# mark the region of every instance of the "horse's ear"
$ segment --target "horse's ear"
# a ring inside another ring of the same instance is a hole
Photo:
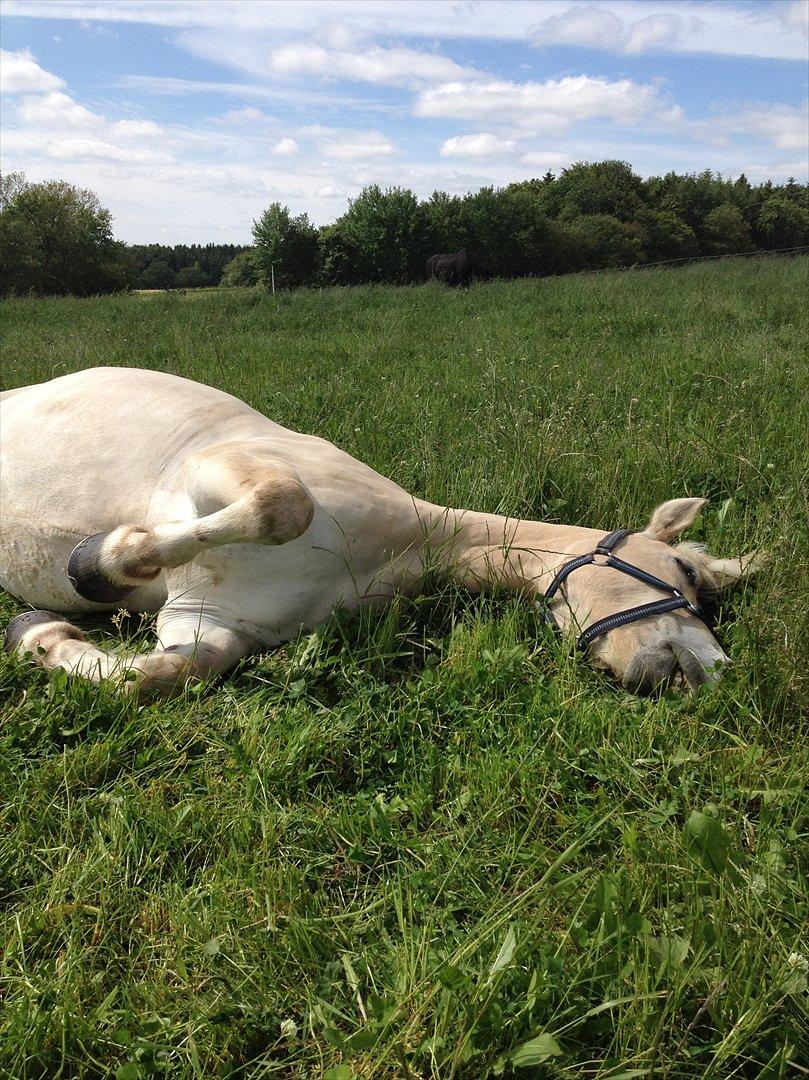
[[[707,502],[705,498],[681,498],[667,501],[659,506],[654,512],[649,523],[643,531],[644,535],[668,544],[693,523]]]

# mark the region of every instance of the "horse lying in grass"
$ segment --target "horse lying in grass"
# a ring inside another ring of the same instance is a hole
[[[695,519],[706,500],[682,497],[660,505],[643,532],[604,535],[599,530],[510,518],[429,504],[322,439],[284,429],[229,394],[173,375],[141,369],[97,368],[3,394],[0,536],[0,586],[38,609],[13,618],[6,632],[6,645],[48,669],[61,668],[95,682],[108,678],[144,693],[174,693],[190,678],[211,678],[256,651],[268,649],[324,622],[336,608],[385,603],[397,592],[416,592],[428,566],[472,590],[499,586],[542,600],[550,617],[563,632],[578,632],[594,664],[611,672],[631,692],[644,693],[683,675],[693,688],[716,677],[727,658],[700,615],[698,594],[723,588],[741,577],[744,559],[717,559],[692,544],[670,545]],[[157,648],[122,659],[94,646],[62,614],[122,608],[157,613]]]

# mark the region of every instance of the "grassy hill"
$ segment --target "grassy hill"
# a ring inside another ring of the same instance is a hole
[[[438,287],[340,289],[273,296],[247,291],[3,302],[2,380],[11,387],[98,364],[148,365],[218,385],[286,425],[325,436],[419,495],[438,502],[604,528],[641,527],[657,502],[689,493],[712,500],[692,535],[723,556],[764,547],[772,559],[758,580],[721,603],[718,635],[736,663],[723,682],[694,698],[633,699],[568,652],[515,597],[472,598],[437,585],[427,596],[330,625],[173,702],[144,705],[0,657],[0,877],[2,934],[0,1072],[17,1078],[50,1077],[487,1077],[788,1077],[807,1061],[806,934],[809,582],[806,505],[808,400],[804,300],[809,261],[798,259],[709,264],[678,270],[501,282],[451,292]],[[136,617],[83,623],[107,647],[144,643],[148,629]],[[19,606],[0,596],[3,620]]]

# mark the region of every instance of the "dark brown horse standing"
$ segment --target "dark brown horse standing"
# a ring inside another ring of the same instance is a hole
[[[426,266],[428,278],[440,280],[449,285],[467,285],[471,280],[488,277],[489,273],[485,263],[478,254],[466,247],[455,253],[439,254],[431,256],[428,260]]]

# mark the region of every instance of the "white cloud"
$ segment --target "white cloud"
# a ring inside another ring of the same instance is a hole
[[[685,34],[686,26],[685,21],[676,13],[661,13],[629,24],[626,40],[623,47],[625,52],[637,54],[653,49],[663,49],[668,47],[670,51],[676,51]]]
[[[737,171],[745,173],[749,179],[756,181],[764,181],[779,177],[782,182],[790,177],[802,179],[805,184],[807,173],[807,167],[806,159],[785,159],[763,162],[749,160],[747,164],[741,164]]]
[[[163,132],[163,128],[155,122],[148,120],[121,120],[112,123],[111,128],[113,133],[122,135],[133,139],[148,138],[158,138],[162,136]]]
[[[804,38],[809,37],[809,4],[804,0],[793,0],[782,10],[782,20],[788,31],[799,33]]]
[[[146,76],[129,75],[118,78],[117,84],[123,88],[135,90],[141,93],[162,96],[222,94],[228,96],[275,100],[288,105],[292,96],[289,86],[272,86],[260,83],[216,82],[183,79],[169,76]],[[297,85],[294,90],[294,101],[296,105],[312,105],[330,108],[361,108],[366,111],[392,114],[400,112],[397,106],[377,100],[335,92],[333,88],[318,90],[304,90]],[[228,115],[237,120],[253,110],[249,108],[234,110]]]
[[[686,21],[678,13],[661,11],[633,21],[626,21],[609,8],[586,5],[577,5],[560,14],[551,16],[543,20],[531,38],[533,45],[538,48],[555,45],[605,49],[630,53],[641,53],[653,48],[665,48],[676,50],[681,44],[686,28]]]
[[[273,147],[273,152],[280,156],[288,156],[299,152],[299,145],[295,140],[289,137],[282,137]]]
[[[160,138],[163,130],[159,125],[150,120],[129,120],[109,121],[78,103],[70,96],[60,91],[51,91],[43,94],[22,96],[16,109],[16,119],[31,129],[63,134],[67,131],[80,132],[106,132],[106,136],[129,142]]]
[[[172,160],[165,147],[163,128],[149,119],[127,119],[111,121],[80,104],[68,94],[53,86],[64,86],[64,81],[39,66],[28,53],[4,54],[4,74],[8,72],[5,62],[9,55],[16,61],[10,65],[11,77],[8,81],[15,92],[24,90],[13,109],[4,109],[4,119],[7,123],[3,136],[4,150],[28,153],[39,152],[43,158],[66,162],[120,162],[129,166],[168,163]]]
[[[329,184],[325,184],[315,189],[314,195],[319,198],[328,199],[345,198],[346,193],[333,185]]]
[[[344,160],[364,160],[376,158],[385,158],[393,156],[396,151],[392,143],[383,137],[365,139],[324,141],[320,143],[320,152],[328,158]]]
[[[465,158],[476,160],[489,160],[498,158],[504,155],[513,155],[517,149],[517,144],[514,140],[501,138],[489,132],[482,132],[473,135],[457,136],[447,139],[442,145],[440,150],[441,156]]]
[[[12,52],[0,49],[0,91],[7,93],[35,93],[56,90],[65,85],[61,78],[39,66],[31,52],[27,50]]]
[[[247,124],[251,125],[260,124],[264,124],[268,122],[274,122],[274,118],[265,113],[259,108],[252,106],[246,106],[244,107],[230,110],[221,117],[222,121],[229,124]]]
[[[397,149],[386,136],[379,132],[370,130],[343,128],[332,128],[321,125],[310,125],[300,129],[299,135],[314,140],[318,153],[325,158],[343,160],[368,160],[393,157]]]
[[[619,48],[623,43],[625,36],[625,26],[622,20],[609,10],[588,5],[570,8],[561,14],[553,15],[543,20],[532,36],[531,41],[537,47],[561,45],[566,46],[579,46],[595,48]]]
[[[4,0],[6,16],[149,24],[180,30],[188,47],[218,49],[221,61],[239,66],[241,56],[233,53],[233,41],[223,42],[225,35],[240,35],[243,46],[260,45],[265,53],[278,45],[279,38],[313,39],[324,22],[323,0],[243,0],[227,3],[204,0]],[[629,9],[636,14],[635,22],[669,14],[682,21],[682,32],[673,38],[656,38],[653,45],[679,52],[768,57],[806,61],[804,37],[794,32],[804,25],[805,0],[794,0],[790,6],[782,3],[732,3],[727,0],[634,0],[631,8],[622,0],[598,0],[590,5],[624,23]],[[425,3],[421,0],[351,0],[351,4],[330,4],[329,13],[338,25],[342,17],[351,23],[351,31],[325,40],[339,49],[358,32],[434,39],[462,39],[524,41],[537,30],[538,12],[545,20],[570,13],[571,0],[477,0],[473,3]],[[614,48],[609,35],[595,46]]]
[[[326,48],[320,45],[300,42],[285,45],[270,52],[270,70],[276,74],[284,76],[311,76],[344,79],[381,85],[415,85],[459,78],[473,78],[478,74],[474,69],[462,67],[450,59],[440,55],[404,48],[369,47],[359,50]]]
[[[634,54],[655,50],[676,53],[709,53],[769,57],[783,59],[805,59],[805,52],[793,35],[795,30],[806,22],[806,0],[795,0],[795,6],[787,8],[781,5],[738,5],[719,0],[701,0],[697,3],[686,0],[636,0],[629,4],[616,0],[601,0],[599,4],[566,3],[561,11],[549,13],[531,33],[532,44],[538,48],[557,45],[602,49]]]
[[[676,123],[681,119],[679,111],[663,102],[656,87],[637,83],[627,79],[615,81],[585,76],[575,76],[540,83],[532,82],[517,83],[505,80],[475,83],[454,82],[420,92],[415,110],[418,116],[481,121],[516,126],[524,131],[566,130],[572,123],[598,119],[608,119],[619,124],[633,124],[642,119],[653,118],[662,123]]]
[[[575,158],[569,154],[562,153],[551,151],[543,151],[534,151],[524,154],[520,159],[522,164],[535,167],[542,172],[564,168],[572,164]]]
[[[358,45],[364,41],[367,36],[366,32],[359,27],[338,19],[330,22],[320,21],[313,30],[313,37],[320,43],[331,49],[344,50],[351,48],[356,49]]]
[[[772,105],[751,106],[735,114],[718,115],[708,120],[696,122],[690,126],[693,134],[707,142],[718,146],[727,145],[733,136],[742,137],[747,141],[753,138],[768,143],[777,149],[787,151],[793,150],[806,152],[809,141],[809,104],[799,108],[778,104]],[[800,171],[805,171],[805,163]]]
[[[23,97],[17,111],[18,118],[29,125],[60,129],[64,127],[77,128],[88,128],[96,126],[100,119],[93,113],[59,90],[40,95]]]
[[[101,140],[81,138],[51,140],[45,143],[44,151],[49,157],[66,161],[106,160],[141,164],[170,162],[171,158],[167,155],[139,147],[122,147]]]

